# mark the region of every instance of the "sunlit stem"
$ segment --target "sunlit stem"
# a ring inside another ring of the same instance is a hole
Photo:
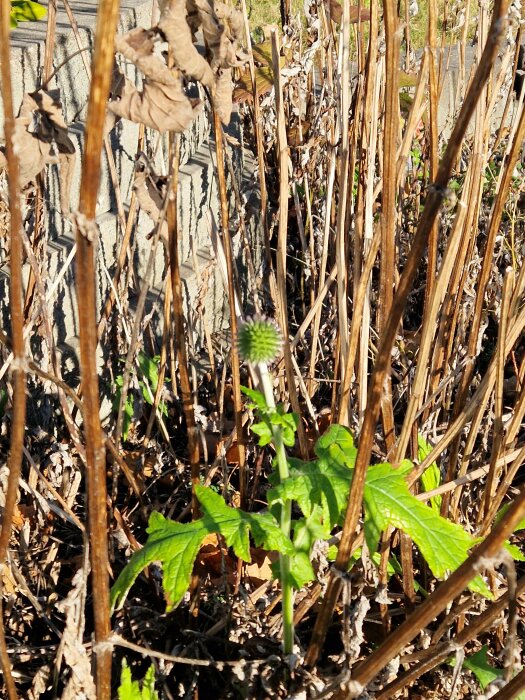
[[[293,653],[294,634],[293,611],[294,597],[293,590],[290,580],[290,556],[280,553],[280,573],[282,589],[283,635],[283,647],[285,655]],[[289,475],[288,463],[283,439],[281,426],[272,424],[271,428],[276,455],[276,459],[279,478],[282,483]],[[262,391],[269,409],[275,409],[272,379],[266,363],[260,362],[257,366],[259,373]],[[290,536],[291,518],[292,503],[288,499],[281,507],[280,523],[282,532],[288,537]]]

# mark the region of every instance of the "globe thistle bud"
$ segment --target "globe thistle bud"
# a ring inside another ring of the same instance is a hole
[[[262,363],[263,362],[268,363],[272,361],[279,355],[282,345],[282,336],[280,330],[274,320],[258,316],[260,317],[250,318],[240,324],[238,331],[237,345],[240,357],[244,360],[252,364]]]

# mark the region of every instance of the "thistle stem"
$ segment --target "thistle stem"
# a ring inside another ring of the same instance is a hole
[[[280,554],[279,560],[282,591],[283,637],[283,649],[286,656],[293,652],[294,634],[293,612],[294,598],[293,590],[290,580],[290,555]],[[281,426],[271,425],[272,433],[276,453],[277,469],[281,483],[289,477],[288,463],[284,445]],[[269,409],[275,409],[272,380],[266,363],[260,362],[257,366],[263,393]],[[281,507],[280,523],[282,532],[288,537],[290,536],[292,503],[288,499]]]

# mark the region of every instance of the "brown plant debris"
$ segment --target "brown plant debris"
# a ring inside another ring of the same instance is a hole
[[[228,124],[231,116],[233,87],[232,68],[243,65],[246,59],[238,45],[243,29],[242,14],[222,3],[199,0],[160,0],[161,15],[157,26],[148,30],[138,28],[116,39],[116,51],[139,68],[144,76],[143,88],[139,91],[127,78],[120,94],[115,94],[108,104],[111,114],[144,124],[161,132],[167,131],[182,132],[190,125],[200,109],[200,101],[188,98],[185,91],[185,79],[189,78],[199,82],[210,90],[213,103],[223,123]],[[201,27],[209,54],[209,62],[200,54],[195,45],[195,33]],[[154,53],[157,38],[165,39],[169,46],[168,59],[173,66],[168,65],[165,57]]]
[[[111,100],[108,105],[110,111],[114,114],[162,132],[167,131],[182,132],[189,126],[200,110],[200,101],[190,100],[184,92],[181,74],[177,68],[169,68],[161,57],[153,54],[154,44],[151,33],[142,28],[137,28],[125,35],[116,38],[116,50],[137,66],[144,75],[144,82],[142,91],[135,88],[130,81],[126,79],[119,99]]]
[[[41,89],[35,92],[25,94],[22,103],[19,114],[15,121],[14,145],[19,161],[19,175],[21,188],[27,186],[49,164],[58,162],[65,173],[69,173],[76,153],[74,145],[68,135],[68,129],[64,119],[58,90],[46,91]],[[61,204],[64,208],[69,199],[69,177],[62,178]],[[4,146],[0,146],[0,171],[5,169],[7,164]]]

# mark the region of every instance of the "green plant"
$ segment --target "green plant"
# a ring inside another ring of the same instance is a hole
[[[485,645],[477,652],[466,658],[463,662],[463,667],[471,671],[475,676],[480,686],[483,692],[491,683],[504,675],[504,670],[493,667],[489,664],[487,656],[489,648]],[[516,696],[516,700],[525,700],[525,692]],[[451,665],[455,666],[455,660],[451,660]]]
[[[273,573],[281,579],[283,598],[284,651],[291,654],[293,646],[293,592],[316,578],[309,556],[315,541],[329,539],[334,528],[343,522],[357,452],[349,429],[333,424],[315,445],[316,459],[305,461],[288,457],[284,447],[294,445],[296,418],[274,403],[271,376],[264,360],[259,359],[254,365],[263,392],[244,388],[260,418],[251,430],[259,437],[259,446],[274,444],[277,469],[271,478],[272,488],[268,493],[269,513],[251,514],[229,507],[221,496],[200,484],[194,488],[204,516],[190,523],[171,522],[155,511],[150,516],[147,541],[144,548],[134,554],[113,587],[111,595],[112,608],[121,607],[131,586],[140,572],[154,561],[160,561],[164,571],[164,588],[169,610],[178,604],[188,588],[194,562],[204,537],[209,533],[220,533],[241,560],[250,561],[249,532],[257,545],[280,553],[280,561]],[[405,459],[397,469],[388,463],[369,466],[364,493],[364,531],[367,544],[374,560],[382,531],[392,526],[408,534],[420,550],[435,577],[441,579],[461,565],[477,540],[456,524],[440,516],[435,503],[428,507],[410,493],[405,477],[412,469],[412,463]],[[250,355],[247,327],[240,328],[239,346],[245,359],[262,356],[259,350]],[[493,596],[480,575],[468,584],[471,590],[489,598]],[[292,521],[291,516],[293,502],[302,510],[302,517]],[[420,447],[425,452],[429,447],[422,440]],[[431,469],[432,480],[436,479],[435,469]],[[278,347],[277,343],[271,347],[274,353]]]
[[[119,700],[159,700],[159,696],[155,690],[155,670],[153,665],[150,666],[142,682],[132,679],[131,671],[127,663],[126,658],[122,660],[121,681],[118,690],[118,696]]]
[[[157,390],[159,378],[159,368],[160,356],[155,356],[151,358],[141,351],[138,357],[138,362],[143,378],[139,379],[138,382],[144,401],[150,406],[154,406],[154,397]],[[122,431],[122,435],[123,441],[127,439],[134,413],[135,401],[133,394],[129,392],[126,397],[124,408],[124,417]],[[113,404],[113,410],[117,411],[119,406],[123,384],[123,375],[118,375],[115,379],[115,385],[116,389]],[[164,416],[168,416],[168,411],[166,403],[161,400],[158,407],[159,412]]]
[[[11,0],[10,24],[11,28],[16,28],[19,22],[40,20],[44,18],[47,12],[46,8],[39,3],[32,0]]]

